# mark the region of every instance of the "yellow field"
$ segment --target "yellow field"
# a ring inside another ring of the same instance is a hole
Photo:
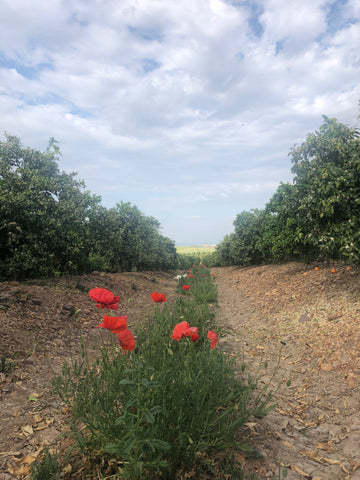
[[[176,249],[178,254],[186,254],[197,255],[202,254],[211,253],[215,250],[216,246],[214,245],[200,245],[198,246],[177,246]]]

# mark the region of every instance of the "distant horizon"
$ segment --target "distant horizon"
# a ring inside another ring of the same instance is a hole
[[[183,244],[179,245],[175,243],[175,246],[178,247],[215,247],[219,244],[212,243],[214,244],[209,243],[201,244],[203,243],[195,244]]]

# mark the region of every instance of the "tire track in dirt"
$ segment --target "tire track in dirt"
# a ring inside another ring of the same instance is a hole
[[[225,267],[212,269],[217,279],[219,304],[218,321],[226,334],[221,343],[225,351],[236,356],[240,363],[244,357],[247,372],[255,374],[261,358],[268,360],[268,368],[261,367],[259,372],[264,374],[259,386],[271,381],[272,391],[281,385],[273,397],[277,407],[263,419],[252,418],[244,433],[253,445],[263,456],[263,460],[246,460],[246,467],[261,479],[278,478],[280,463],[288,467],[287,480],[331,480],[360,479],[360,473],[359,358],[359,281],[358,271],[339,271],[339,277],[330,276],[328,267],[319,272],[300,264],[292,263],[287,265],[250,268]],[[271,380],[271,375],[281,359],[275,377]],[[286,382],[290,377],[291,385],[287,387]]]

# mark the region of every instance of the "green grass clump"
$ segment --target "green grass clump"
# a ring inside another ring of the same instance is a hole
[[[62,374],[54,380],[55,389],[63,400],[70,406],[73,414],[72,431],[77,447],[91,458],[100,478],[131,480],[147,478],[167,480],[175,479],[178,473],[198,472],[203,468],[212,464],[211,454],[229,448],[247,448],[238,436],[239,427],[243,425],[251,414],[265,415],[269,408],[271,394],[260,394],[253,400],[253,393],[257,386],[257,380],[249,377],[239,380],[235,375],[235,361],[218,348],[211,349],[207,334],[209,330],[218,330],[213,312],[206,301],[200,303],[206,289],[216,288],[213,277],[202,266],[197,275],[191,278],[190,295],[180,295],[172,307],[165,304],[155,304],[148,317],[135,331],[136,349],[124,355],[117,346],[104,346],[98,359],[90,363],[85,347],[79,360],[64,365]],[[176,341],[171,336],[175,326],[183,321],[196,328],[199,337],[195,342],[189,335]]]
[[[55,480],[58,476],[61,470],[58,462],[58,458],[57,454],[52,455],[46,445],[44,448],[44,454],[43,458],[39,461],[32,464],[30,468],[30,480]]]
[[[1,357],[0,362],[0,373],[8,374],[11,370],[13,370],[15,366],[14,362],[8,361],[5,357]]]

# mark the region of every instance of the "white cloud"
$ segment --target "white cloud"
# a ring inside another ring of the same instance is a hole
[[[265,29],[264,41],[270,44],[277,44],[278,52],[283,52],[287,55],[293,55],[303,51],[310,45],[317,40],[318,36],[326,30],[326,13],[323,7],[328,3],[324,0],[303,0],[300,2],[290,2],[286,0],[268,0],[265,5],[265,10],[260,19]]]
[[[244,209],[261,208],[271,196],[279,182],[291,180],[288,152],[293,144],[303,141],[308,132],[320,126],[322,114],[338,117],[341,122],[353,124],[358,113],[360,61],[358,49],[360,38],[360,13],[357,1],[349,0],[340,8],[332,0],[303,0],[299,2],[284,0],[259,0],[252,2],[238,2],[227,0],[186,0],[176,3],[163,0],[107,0],[106,7],[101,0],[51,1],[3,0],[0,7],[0,129],[20,136],[24,143],[36,148],[44,148],[52,135],[59,141],[62,152],[61,168],[78,171],[93,193],[101,194],[108,208],[121,200],[134,202],[147,214],[160,219],[166,231],[181,244],[184,228],[177,228],[176,218],[186,220],[181,209],[184,205],[204,220],[204,224],[191,224],[194,237],[202,244],[214,240],[206,239],[212,225],[217,242],[228,232],[219,224],[219,217],[229,218]]]

